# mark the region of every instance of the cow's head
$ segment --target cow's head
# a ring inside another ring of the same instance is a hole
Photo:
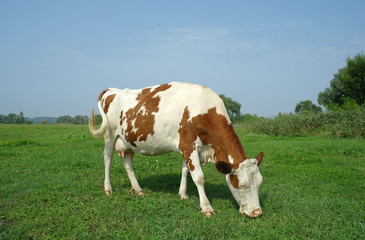
[[[254,218],[259,217],[262,213],[261,207],[259,201],[258,190],[261,183],[263,179],[258,167],[261,163],[263,156],[262,152],[254,159],[247,159],[239,163],[239,165],[234,167],[233,164],[221,161],[216,163],[216,167],[221,173],[226,175],[226,180],[229,187],[235,199],[241,208],[239,210],[242,215],[246,215]]]

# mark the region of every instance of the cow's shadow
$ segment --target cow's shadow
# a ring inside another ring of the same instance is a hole
[[[173,173],[168,173],[166,174],[154,175],[147,177],[141,178],[138,180],[140,185],[144,191],[148,194],[152,192],[162,192],[178,196],[179,188],[180,186],[181,174]],[[208,198],[213,205],[215,199],[222,199],[227,200],[231,203],[233,207],[238,209],[239,207],[228,187],[226,184],[219,184],[211,183],[212,178],[210,181],[205,181],[204,187],[206,194]],[[199,196],[197,188],[190,175],[188,175],[187,188],[187,194],[190,197],[194,196],[199,199]],[[260,204],[263,209],[268,197],[268,192],[264,192],[259,194]],[[121,188],[130,188],[130,184],[129,181],[122,184]]]
[[[181,174],[171,173],[155,175],[143,178],[139,180],[140,186],[148,192],[150,191],[155,192],[163,192],[171,194],[176,194],[178,197],[179,188],[180,186]],[[231,192],[226,184],[219,184],[211,183],[212,179],[208,180],[210,181],[205,181],[204,187],[207,196],[209,200],[214,201],[214,199],[222,199],[229,200],[234,207],[238,208],[237,202],[233,197]],[[190,197],[195,196],[199,198],[198,190],[190,175],[188,175],[187,188],[187,193]],[[260,204],[263,209],[268,196],[267,192],[259,193]]]
[[[139,179],[139,183],[142,188],[147,192],[162,192],[172,194],[176,194],[177,198],[180,186],[181,174],[171,173],[155,175]],[[227,185],[225,184],[214,184],[209,181],[205,181],[204,187],[207,196],[209,200],[214,201],[214,199],[225,199],[230,201],[234,207],[237,204],[232,195]],[[198,190],[190,175],[189,174],[187,184],[187,194],[190,197],[196,196],[195,197],[199,198]]]

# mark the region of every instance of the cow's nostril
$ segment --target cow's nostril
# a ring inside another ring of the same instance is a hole
[[[253,210],[251,214],[251,217],[255,217],[254,218],[258,217],[262,214],[262,210],[260,209],[255,209],[257,210]]]

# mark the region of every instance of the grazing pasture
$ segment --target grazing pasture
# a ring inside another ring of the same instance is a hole
[[[72,239],[239,239],[365,239],[365,140],[357,138],[338,138],[312,137],[298,138],[276,137],[247,133],[240,127],[235,128],[249,157],[255,157],[260,150],[266,153],[260,168],[264,181],[260,188],[260,201],[264,214],[257,219],[245,218],[238,213],[238,206],[228,188],[223,175],[218,172],[213,164],[203,167],[206,182],[205,190],[217,215],[207,218],[199,212],[199,197],[196,187],[190,177],[188,181],[188,190],[189,200],[180,200],[178,193],[181,174],[182,157],[176,153],[152,157],[136,155],[134,165],[137,178],[147,196],[138,196],[130,193],[130,183],[120,158],[115,153],[111,170],[111,178],[113,185],[113,195],[106,196],[102,187],[104,179],[103,140],[92,137],[85,125],[0,125],[0,239],[57,239],[61,238]]]

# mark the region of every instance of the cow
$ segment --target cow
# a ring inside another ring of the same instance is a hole
[[[93,109],[89,122],[89,128],[92,134],[96,137],[104,136],[105,144],[104,152],[105,174],[104,189],[106,194],[112,194],[112,189],[110,178],[110,167],[114,148],[123,159],[123,163],[131,183],[132,191],[139,195],[145,195],[136,178],[133,169],[133,159],[134,153],[152,156],[172,152],[180,153],[183,157],[183,161],[181,181],[179,192],[181,199],[188,199],[187,190],[187,178],[189,171],[198,191],[199,195],[201,212],[208,217],[215,213],[205,193],[204,186],[204,177],[201,165],[210,162],[215,163],[216,170],[225,175],[228,186],[239,206],[240,214],[254,218],[258,217],[263,213],[259,202],[258,190],[263,178],[258,168],[263,158],[262,152],[254,159],[249,159],[238,137],[235,132],[223,102],[219,96],[210,89],[204,86],[189,83],[171,82],[171,83],[135,90],[110,88],[102,91],[98,98],[98,107],[103,121],[99,129],[95,129],[95,118]]]

